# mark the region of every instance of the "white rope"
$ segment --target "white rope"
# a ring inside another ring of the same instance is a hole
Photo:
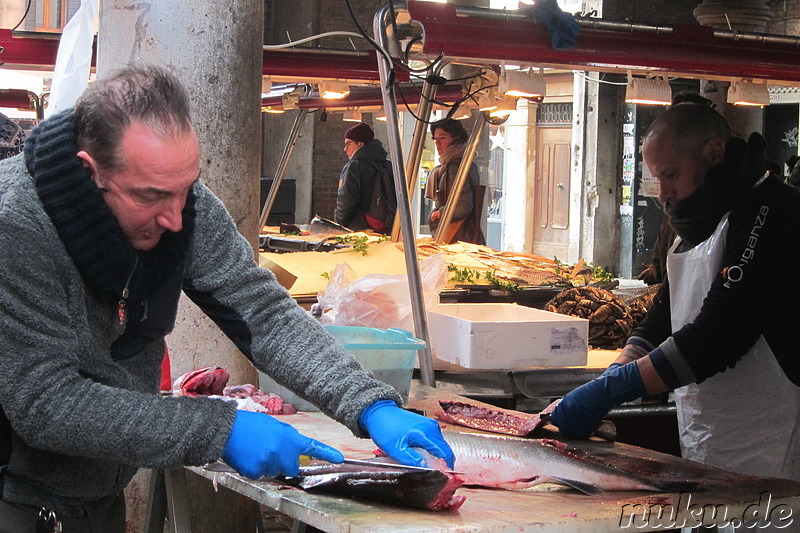
[[[263,49],[279,49],[292,47],[300,44],[330,36],[346,36],[364,38],[361,34],[353,32],[343,31],[331,31],[315,35],[302,39],[283,44],[273,45],[263,45]]]

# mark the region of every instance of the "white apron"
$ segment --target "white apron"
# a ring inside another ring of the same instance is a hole
[[[742,474],[779,477],[800,480],[800,390],[786,376],[762,336],[733,368],[729,368],[699,384],[688,385],[675,390],[682,453],[684,458]],[[724,215],[713,235],[698,246],[680,254],[673,253],[681,238],[676,239],[667,257],[672,321],[672,331],[676,331],[696,317],[712,282],[720,270],[728,226],[728,215]]]
[[[778,477],[800,480],[800,390],[786,377],[763,337],[731,368],[717,374],[700,384],[691,384],[675,390],[674,395],[676,402],[682,457],[741,474]],[[713,281],[720,270],[728,227],[728,217],[726,213],[712,235],[698,246],[683,253],[673,253],[681,238],[672,245],[667,258],[667,268],[670,290],[672,332],[694,320]],[[800,518],[796,517],[793,526],[782,531],[794,530]]]

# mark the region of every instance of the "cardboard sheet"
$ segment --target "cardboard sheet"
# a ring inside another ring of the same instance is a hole
[[[373,273],[379,273],[389,275],[406,275],[404,252],[394,242],[384,241],[368,245],[368,252],[366,256],[359,251],[346,249],[324,252],[260,253],[260,266],[266,266],[267,259],[297,277],[290,290],[291,296],[315,295],[326,287],[328,280],[322,274],[329,274],[338,264],[347,263],[359,277]]]

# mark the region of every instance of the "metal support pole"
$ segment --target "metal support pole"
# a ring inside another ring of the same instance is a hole
[[[36,120],[37,124],[44,120],[44,108],[43,101],[42,97],[30,91],[29,90],[28,95],[33,105],[36,116]]]
[[[453,213],[467,177],[471,165],[473,160],[484,124],[484,118],[482,114],[475,120],[466,149],[450,192],[436,232],[435,243],[443,243],[447,228],[451,222]]]
[[[288,163],[297,141],[300,129],[308,113],[308,109],[298,109],[298,114],[295,120],[286,145],[277,171],[272,182],[269,193],[261,213],[259,228],[259,234],[263,233],[263,229],[265,225],[275,200],[279,186],[285,174]]]
[[[432,101],[436,93],[436,86],[432,84],[426,79],[422,88],[420,101],[417,108],[417,115],[418,119],[416,123],[411,143],[408,160],[405,166],[409,198],[412,198],[418,182],[418,172],[423,150],[425,137],[427,135],[428,123],[432,110]],[[394,243],[400,240],[400,217],[399,210],[396,214],[391,234],[391,239]],[[438,73],[441,69],[441,65],[435,72]]]
[[[166,488],[168,516],[167,517],[175,533],[191,533],[191,515],[189,509],[187,485],[184,468],[173,468],[164,471],[164,479]]]
[[[391,156],[401,229],[404,242],[404,251],[412,312],[416,336],[425,341],[426,345],[419,353],[421,383],[435,388],[435,383],[426,312],[417,256],[416,241],[411,216],[408,189],[403,165],[402,146],[398,127],[396,98],[394,85],[389,81],[392,65],[380,52],[377,57],[381,83],[383,103],[387,119],[387,131],[389,139],[389,149]],[[384,6],[376,13],[373,23],[373,31],[376,39],[384,50],[388,49],[387,16],[390,16],[388,6]]]

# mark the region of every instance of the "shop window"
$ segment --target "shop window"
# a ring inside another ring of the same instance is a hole
[[[48,32],[60,32],[66,24],[67,20],[68,0],[35,0],[35,31]]]
[[[537,125],[541,126],[545,125],[550,126],[562,125],[571,127],[573,118],[573,105],[570,101],[569,103],[543,103],[538,106],[536,119]]]

